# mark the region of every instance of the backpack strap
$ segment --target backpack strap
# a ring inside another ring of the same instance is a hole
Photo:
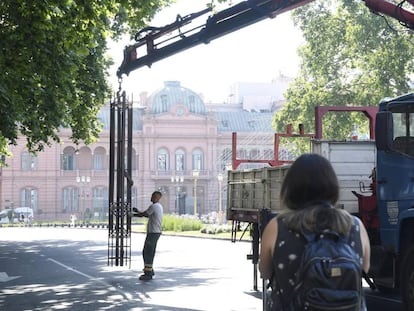
[[[343,240],[343,238],[341,235],[334,231],[330,230],[323,230],[325,231],[317,232],[312,232],[302,231],[301,234],[305,239],[308,243],[312,241],[314,241],[318,239],[324,238],[326,237],[336,241]]]
[[[351,243],[353,239],[354,243],[355,241],[355,245],[354,247],[355,251],[361,258],[363,257],[363,253],[362,242],[360,236],[360,224],[357,217],[356,216],[352,216],[353,218],[353,225],[347,237],[347,243]]]

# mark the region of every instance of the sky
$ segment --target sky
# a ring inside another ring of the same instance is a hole
[[[290,12],[286,12],[271,19],[266,19],[237,31],[214,40],[207,44],[202,44],[171,56],[155,63],[150,68],[146,67],[139,68],[131,72],[128,76],[124,75],[122,81],[122,88],[128,94],[133,94],[134,98],[138,98],[141,91],[151,93],[163,87],[164,81],[180,81],[181,85],[203,95],[204,101],[218,103],[227,101],[230,94],[230,86],[238,82],[270,82],[281,74],[291,77],[297,76],[299,65],[299,59],[297,55],[297,49],[303,42],[300,30],[295,28],[291,19]],[[150,24],[152,26],[162,26],[174,22],[178,14],[183,16],[203,10],[208,0],[177,0],[177,3],[157,14]],[[116,91],[118,88],[118,79],[116,75],[117,68],[121,65],[125,45],[133,44],[133,41],[125,40],[121,42],[110,44],[110,55],[114,61],[114,65],[110,70],[110,81]],[[210,14],[206,14],[196,20],[204,22]],[[220,8],[225,9],[229,5],[225,5]],[[236,3],[241,1],[232,1]]]

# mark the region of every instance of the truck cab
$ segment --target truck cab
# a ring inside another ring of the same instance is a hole
[[[414,310],[414,93],[394,98],[387,98],[381,101],[376,119],[377,174],[376,183],[378,214],[380,221],[379,234],[380,238],[379,245],[372,245],[374,254],[379,249],[385,254],[383,264],[378,271],[373,271],[374,275],[381,276],[374,279],[378,285],[387,287],[400,288],[403,301],[408,310]],[[373,260],[380,257],[372,256]]]

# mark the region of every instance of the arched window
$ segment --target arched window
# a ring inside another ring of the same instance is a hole
[[[36,170],[37,168],[37,159],[36,155],[33,154],[28,152],[22,152],[21,157],[21,169],[24,171],[32,170]]]
[[[104,220],[107,218],[108,204],[108,188],[103,186],[97,186],[99,187],[94,187],[92,191],[93,207],[93,212],[94,218],[96,218],[100,220]]]
[[[94,150],[93,159],[93,169],[96,170],[102,170],[106,169],[107,165],[106,164],[106,153],[104,148],[102,147],[98,147]]]
[[[75,147],[66,147],[63,151],[63,153],[61,159],[61,169],[64,170],[76,170]]]
[[[38,203],[38,190],[33,188],[28,187],[21,189],[21,207],[29,207],[33,209],[33,211],[37,211]]]
[[[63,207],[62,205],[63,212],[75,212],[79,210],[79,193],[78,188],[72,187],[64,187],[62,191],[62,201]]]
[[[167,150],[163,148],[160,148],[157,153],[157,170],[163,172],[167,172],[169,169],[169,155]]]
[[[185,167],[185,151],[182,149],[177,149],[175,153],[175,170],[178,171],[184,171]]]
[[[96,171],[102,171],[107,167],[106,162],[106,160],[105,153],[106,155],[105,148],[101,147],[99,147],[95,149],[93,153],[93,169]]]
[[[193,150],[192,155],[192,169],[195,170],[202,170],[204,169],[203,152],[200,148],[197,148]]]

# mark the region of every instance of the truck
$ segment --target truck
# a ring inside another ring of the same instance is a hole
[[[358,141],[351,140],[339,141],[322,139],[320,133],[310,138],[311,151],[324,156],[330,161],[338,177],[340,188],[340,196],[338,206],[361,218],[369,235],[371,247],[371,268],[366,278],[371,287],[383,292],[399,292],[405,310],[414,311],[414,92],[394,98],[387,98],[381,101],[370,126],[374,131],[371,139]],[[275,216],[282,208],[279,195],[282,182],[290,166],[287,162],[279,165],[250,170],[241,170],[233,169],[228,171],[227,208],[227,218],[233,222],[233,238],[242,221],[251,225],[252,241],[252,253],[249,257],[255,266],[258,262],[260,235],[270,215]],[[257,267],[255,267],[254,283],[257,289]],[[322,121],[316,118],[318,127]]]

